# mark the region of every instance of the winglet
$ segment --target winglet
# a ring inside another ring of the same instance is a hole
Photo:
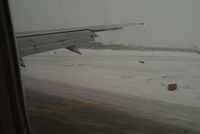
[[[110,25],[96,26],[91,27],[88,29],[94,32],[108,31],[115,30],[120,30],[124,28],[125,27],[137,25],[146,25],[146,23],[128,23],[124,24],[116,24]]]
[[[81,55],[81,53],[78,48],[74,45],[72,46],[67,47],[65,48],[71,51]]]

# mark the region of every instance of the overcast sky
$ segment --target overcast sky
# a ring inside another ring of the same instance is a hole
[[[110,24],[133,22],[144,22],[148,24],[147,26],[137,26],[124,29],[126,30],[115,32],[108,32],[105,34],[99,34],[102,36],[98,39],[108,43],[121,43],[145,46],[175,47],[184,48],[193,48],[198,40],[200,44],[200,0],[10,0],[10,5],[14,23],[15,30],[16,32],[29,31],[64,28],[95,25]]]

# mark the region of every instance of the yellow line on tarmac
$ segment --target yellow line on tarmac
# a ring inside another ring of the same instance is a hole
[[[82,102],[78,104],[67,105],[63,106],[51,105],[49,106],[53,106],[53,107],[46,109],[42,110],[33,108],[35,109],[32,111],[32,110],[29,112],[28,113],[30,117],[34,116],[45,115],[43,114],[48,114],[56,112],[65,111],[76,109],[82,108],[83,107],[87,107],[92,105],[91,103],[83,102]]]
[[[39,109],[32,111],[27,112],[30,114],[44,113],[48,112],[55,111],[62,109],[64,109],[70,107],[76,106],[79,104],[71,104],[73,105],[61,106],[54,107],[43,109]]]

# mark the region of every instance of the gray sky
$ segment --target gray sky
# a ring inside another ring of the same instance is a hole
[[[113,32],[109,32],[102,34],[98,40],[103,41],[106,43],[121,43],[146,46],[174,47],[185,48],[193,48],[197,40],[200,41],[200,0],[9,0],[14,23],[15,31],[19,32],[24,31],[30,31],[50,29],[65,28],[94,25],[111,24],[131,22],[146,22],[148,26],[138,26],[127,28],[123,31]]]

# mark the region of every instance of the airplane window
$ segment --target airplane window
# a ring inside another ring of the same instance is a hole
[[[22,81],[23,83],[28,115],[32,130],[34,134],[63,134],[67,133],[74,134],[140,134],[200,134],[200,91],[199,87],[200,75],[200,27],[198,26],[200,22],[200,1],[194,0],[123,0],[49,0],[36,0],[32,1],[22,0],[9,0],[11,12],[20,59]]]

